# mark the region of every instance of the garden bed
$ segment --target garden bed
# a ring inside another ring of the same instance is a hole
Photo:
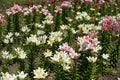
[[[30,2],[25,2],[25,4],[20,4],[16,3],[12,6],[2,6],[0,10],[1,10],[0,19],[0,59],[1,60],[0,64],[0,79],[3,80],[61,80],[118,80],[118,77],[120,77],[120,19],[120,10],[118,1],[102,0],[93,1],[91,0],[85,1],[87,0],[64,0],[60,1],[54,0],[44,1],[36,3]]]

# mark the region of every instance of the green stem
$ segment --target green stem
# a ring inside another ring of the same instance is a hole
[[[15,26],[14,32],[19,32],[20,31],[19,18],[19,14],[15,14],[14,16],[13,14],[13,18],[14,28]]]

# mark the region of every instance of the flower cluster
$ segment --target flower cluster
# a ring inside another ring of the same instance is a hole
[[[59,50],[67,52],[70,56],[71,58],[75,58],[79,56],[79,54],[74,51],[74,49],[67,45],[69,44],[65,43],[64,44],[59,46]]]
[[[96,26],[93,24],[82,24],[78,25],[78,28],[83,30],[81,31],[85,34],[87,34],[91,31],[95,30],[96,31],[101,30],[101,26]]]
[[[89,21],[91,19],[87,12],[77,12],[77,14],[75,18],[77,20],[88,20]]]
[[[2,58],[5,59],[13,59],[14,57],[15,56],[11,54],[7,51],[2,51]]]
[[[31,33],[30,37],[27,38],[27,44],[30,43],[35,43],[38,47],[38,45],[46,43],[47,36],[45,35],[41,36],[33,35]]]
[[[79,51],[80,49],[80,51],[83,50],[89,50],[89,49],[93,51],[93,52],[97,52],[103,48],[98,44],[100,43],[97,38],[93,38],[87,35],[88,36],[78,37],[77,41],[78,39],[78,43],[80,47]]]
[[[19,4],[14,4],[14,6],[9,9],[7,9],[6,13],[8,16],[22,12],[23,12],[22,6],[18,5]]]
[[[118,34],[120,31],[120,19],[119,15],[116,17],[110,17],[112,16],[103,17],[100,23],[101,23],[102,27],[102,28],[104,31],[113,30],[117,32]]]
[[[50,14],[46,16],[44,21],[41,23],[49,25],[53,24],[53,16]]]
[[[19,47],[18,47],[14,49],[16,53],[18,56],[18,58],[23,59],[25,59],[27,57],[25,52],[24,51],[24,50]]]
[[[58,13],[62,13],[62,9],[61,6],[56,6],[55,12]]]
[[[63,1],[61,5],[61,7],[73,8],[72,7],[72,5],[70,1]]]
[[[17,73],[19,74],[11,74],[7,72],[5,73],[2,72],[1,75],[2,73],[2,77],[0,79],[3,80],[19,80],[17,79],[24,80],[27,76],[28,74],[23,72],[23,71],[19,72]]]
[[[72,61],[69,55],[69,54],[64,51],[56,51],[56,55],[55,53],[53,57],[51,57],[51,60],[54,62],[58,62],[58,63],[62,65],[60,66],[62,66],[64,70],[68,70],[72,67],[70,67],[72,63]]]
[[[14,33],[10,32],[4,37],[6,38],[2,41],[7,44],[9,43],[13,43],[13,34]]]
[[[28,15],[34,11],[37,11],[35,12],[39,11],[39,8],[40,6],[33,5],[33,6],[29,8],[25,8],[23,9],[25,17],[27,15]]]
[[[54,42],[58,42],[62,41],[62,37],[63,33],[59,31],[57,32],[51,32],[49,38],[49,40],[47,41],[49,45],[51,45],[52,46]]]

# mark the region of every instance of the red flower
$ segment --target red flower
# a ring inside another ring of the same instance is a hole
[[[24,4],[28,6],[35,4],[36,3],[32,2],[26,1]]]

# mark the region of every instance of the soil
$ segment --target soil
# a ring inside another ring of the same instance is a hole
[[[115,74],[108,75],[104,75],[98,80],[118,80],[118,77],[120,77],[120,61],[118,61],[117,68],[116,67],[117,73]]]

